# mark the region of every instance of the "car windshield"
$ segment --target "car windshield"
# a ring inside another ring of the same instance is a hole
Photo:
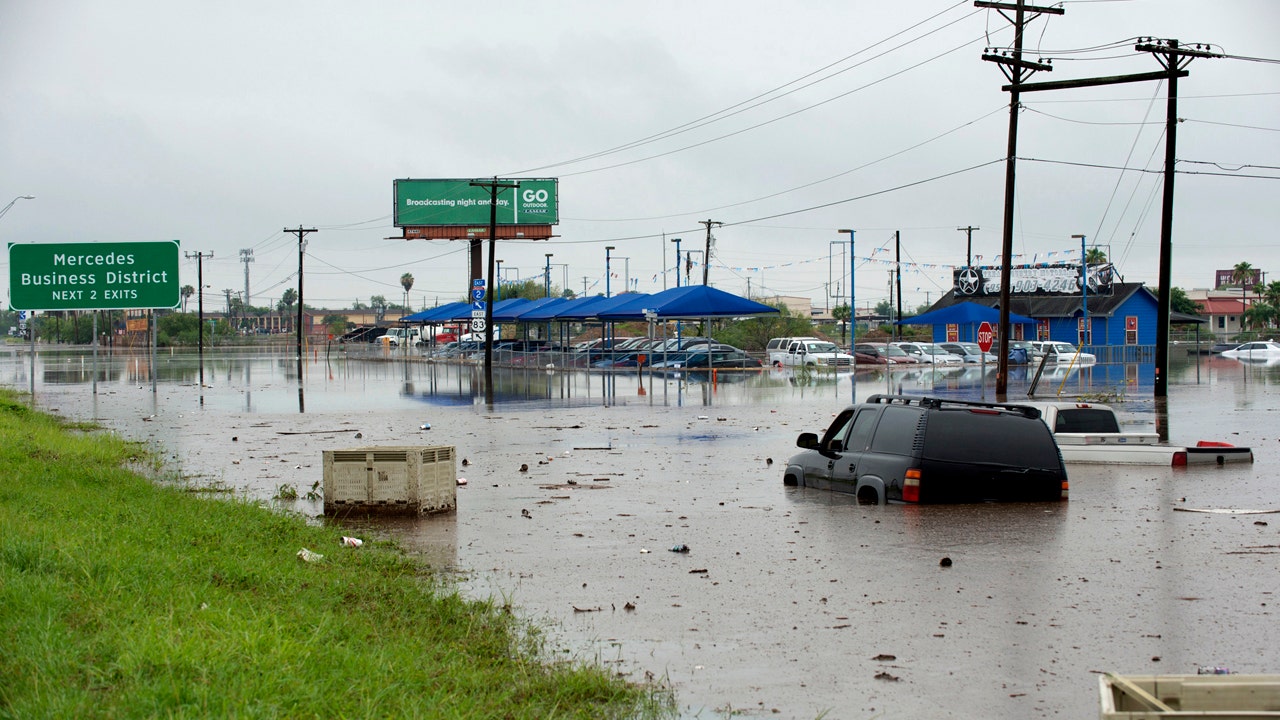
[[[907,356],[907,353],[899,347],[890,345],[877,349],[887,356],[896,357],[903,357]]]
[[[834,343],[826,342],[811,342],[804,344],[808,353],[834,353],[838,352],[838,348]]]

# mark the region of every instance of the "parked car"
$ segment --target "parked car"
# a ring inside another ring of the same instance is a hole
[[[1068,494],[1068,480],[1064,462],[1052,435],[1037,409],[1024,405],[983,403],[914,396],[873,395],[864,403],[848,407],[839,414],[821,437],[811,432],[801,433],[796,444],[804,451],[790,458],[784,471],[783,484],[824,489],[853,494],[861,503],[930,503],[1064,500]]]
[[[679,360],[655,364],[654,368],[719,369],[757,369],[763,366],[761,361],[750,356],[743,350],[725,345],[713,345],[710,352],[710,361],[706,351],[697,351],[689,353]]]
[[[1052,363],[1059,362],[1063,363],[1092,364],[1096,362],[1096,357],[1089,353],[1079,352],[1075,346],[1067,342],[1055,341],[1032,342],[1036,348],[1048,358],[1047,362]]]
[[[948,352],[935,344],[926,342],[898,342],[892,344],[903,350],[909,356],[915,358],[918,362],[934,364],[963,364],[963,358]]]
[[[1041,351],[1030,341],[1022,340],[1010,340],[1008,344],[1011,362],[1017,362],[1018,350],[1025,354],[1024,362],[1031,364],[1039,364],[1043,355]]]
[[[886,343],[870,342],[854,344],[854,350],[861,353],[874,354],[886,359],[889,364],[916,364],[920,361],[912,357],[900,348]]]
[[[960,356],[964,363],[969,363],[978,364],[984,361],[990,364],[997,363],[997,357],[991,353],[983,353],[977,343],[949,343],[941,343],[940,347],[950,353]]]
[[[1280,359],[1280,343],[1272,341],[1254,341],[1242,344],[1235,348],[1222,351],[1220,356],[1243,360],[1262,361]]]

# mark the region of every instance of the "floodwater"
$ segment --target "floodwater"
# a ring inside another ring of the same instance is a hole
[[[984,391],[981,370],[877,372],[793,376],[789,372],[668,378],[539,369],[494,370],[495,405],[484,405],[478,369],[351,354],[307,356],[300,381],[294,355],[235,351],[205,353],[203,389],[195,355],[160,352],[153,367],[146,354],[101,354],[96,368],[88,351],[40,350],[34,364],[22,345],[0,351],[0,383],[35,392],[39,406],[73,418],[94,419],[125,436],[155,442],[192,482],[270,501],[281,484],[306,492],[321,478],[321,450],[371,445],[453,445],[460,459],[457,513],[409,520],[349,523],[351,534],[394,538],[435,566],[455,573],[464,593],[510,602],[547,631],[557,655],[599,662],[636,680],[653,677],[674,686],[682,718],[1097,718],[1099,672],[1193,674],[1199,666],[1224,666],[1241,673],[1277,672],[1280,642],[1280,516],[1239,510],[1280,511],[1275,468],[1280,458],[1280,368],[1173,352],[1167,412],[1152,400],[1151,366],[1099,366],[1041,380],[1036,399],[1084,393],[1114,393],[1129,431],[1162,430],[1175,442],[1221,440],[1254,447],[1254,465],[1188,469],[1069,466],[1072,498],[1065,503],[923,507],[858,505],[843,495],[783,486],[780,475],[800,431],[820,431],[850,399],[884,391],[995,399],[991,367]],[[320,514],[321,503],[304,499],[276,504],[310,515]],[[1009,398],[1025,397],[1027,377],[1012,370]]]

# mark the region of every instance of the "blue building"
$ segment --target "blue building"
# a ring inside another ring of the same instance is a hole
[[[1159,298],[1141,283],[1114,282],[1109,284],[1105,294],[1091,294],[1086,297],[1077,294],[1011,294],[1010,312],[1036,319],[1037,325],[1012,325],[1010,339],[1068,341],[1095,355],[1100,363],[1154,362]],[[931,307],[930,311],[945,308],[965,300],[998,309],[999,296],[958,295],[954,288]],[[950,332],[960,334],[959,341],[974,341],[973,329],[942,325],[933,327],[934,342],[947,342]],[[1193,316],[1173,317],[1174,322],[1204,322]]]

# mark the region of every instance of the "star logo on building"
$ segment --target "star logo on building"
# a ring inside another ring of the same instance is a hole
[[[962,295],[973,295],[977,293],[982,284],[982,280],[981,275],[978,270],[972,267],[965,267],[959,272],[958,279],[958,292]]]

